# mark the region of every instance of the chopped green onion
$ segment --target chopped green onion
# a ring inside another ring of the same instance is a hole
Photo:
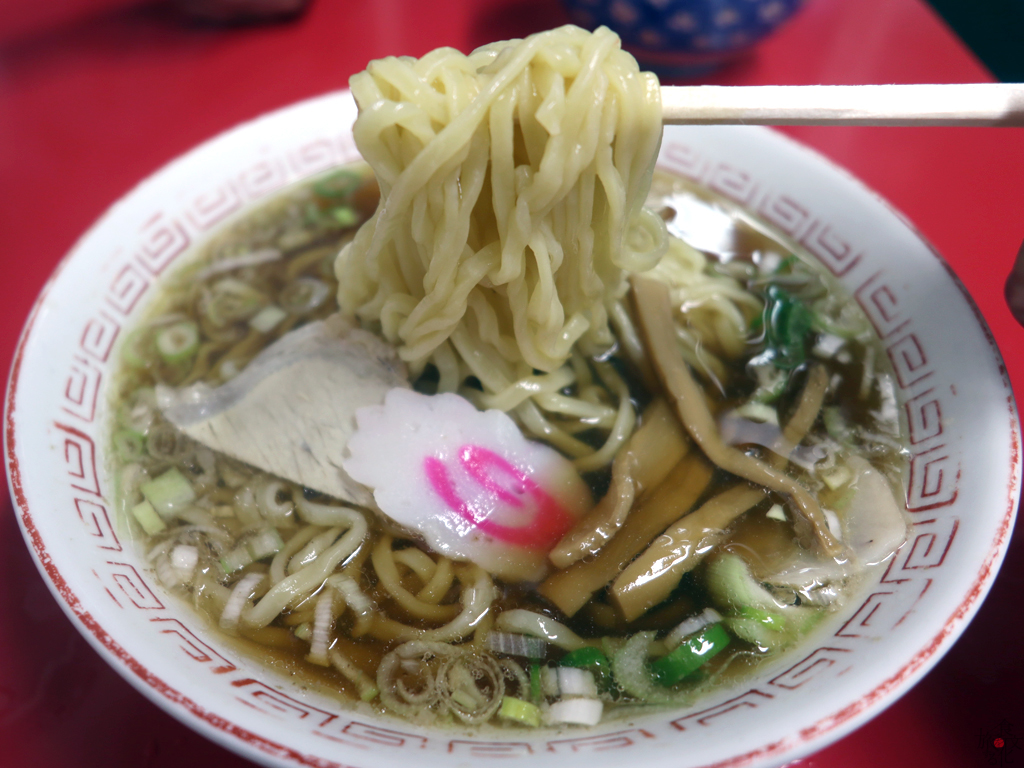
[[[248,539],[246,546],[253,559],[258,560],[269,556],[275,554],[283,548],[284,544],[278,531],[274,528],[266,528]]]
[[[535,704],[504,695],[498,715],[500,717],[534,727],[540,726],[542,720],[541,710]]]
[[[823,333],[817,338],[812,352],[817,356],[824,359],[832,359],[846,343],[845,339],[837,335],[829,333]]]
[[[670,704],[674,706],[687,706],[693,703],[694,693],[688,687],[681,690],[666,688],[658,683],[651,671],[647,660],[655,640],[655,631],[641,631],[627,639],[625,643],[612,654],[612,663],[616,686],[628,695],[651,704]]]
[[[821,610],[792,606],[769,617],[758,614],[759,609],[740,611],[741,615],[731,616],[724,619],[724,623],[735,636],[756,646],[763,650],[780,650],[792,644],[799,637],[811,629],[824,614]],[[785,621],[786,629],[780,629],[779,622]]]
[[[836,465],[833,469],[819,473],[822,480],[832,491],[836,490],[848,484],[853,478],[852,472],[844,465]]]
[[[330,214],[333,220],[341,226],[346,228],[354,226],[359,222],[359,216],[355,210],[348,206],[343,206],[330,209]]]
[[[658,682],[666,687],[673,685],[695,671],[725,648],[730,642],[729,636],[721,623],[708,626],[688,638],[672,652],[650,664],[651,671]]]
[[[571,698],[558,701],[551,705],[548,711],[548,721],[552,724],[558,724],[562,723],[592,726],[600,722],[603,711],[603,703],[600,699],[582,698]]]
[[[195,492],[191,484],[177,468],[171,468],[162,475],[143,484],[140,489],[146,499],[162,517],[168,517],[194,501],[196,497]]]
[[[247,320],[257,314],[268,302],[265,295],[245,282],[231,277],[220,280],[213,285],[200,303],[200,309],[207,319],[216,327],[223,327],[237,321]]]
[[[479,704],[475,697],[470,694],[467,689],[461,688],[457,688],[451,692],[450,699],[464,708],[471,711],[477,708]]]
[[[537,662],[530,664],[530,693],[531,699],[535,702],[540,701],[542,697],[541,674],[540,666]]]
[[[255,559],[245,545],[240,545],[220,558],[220,564],[225,574],[229,575],[251,564]]]
[[[121,348],[121,357],[125,364],[133,368],[146,368],[153,362],[153,340],[150,328],[144,327],[131,332],[126,336]]]
[[[312,277],[299,277],[283,289],[278,298],[280,305],[289,312],[298,314],[310,312],[322,305],[331,291],[325,282]]]
[[[605,654],[599,649],[589,646],[569,652],[558,663],[564,667],[572,667],[586,669],[592,672],[597,681],[600,690],[609,690],[612,686],[612,680],[611,663]]]
[[[115,451],[120,459],[125,462],[130,462],[137,461],[143,457],[145,453],[145,436],[140,432],[130,429],[122,429],[113,435],[113,442]]]
[[[181,321],[160,329],[155,334],[155,346],[158,353],[165,362],[173,365],[187,361],[199,350],[199,330],[197,324],[191,321]]]
[[[837,512],[844,512],[857,494],[857,489],[853,486],[849,486],[830,503],[831,508]]]
[[[786,522],[787,518],[783,507],[779,504],[773,504],[770,509],[766,513],[766,518],[782,522]]]
[[[785,616],[777,612],[772,612],[759,608],[748,606],[740,609],[738,612],[739,617],[756,622],[774,631],[783,631],[786,626]]]
[[[268,333],[284,319],[287,317],[287,312],[276,305],[271,304],[263,308],[249,320],[249,326],[261,333]]]
[[[497,653],[538,659],[543,657],[548,643],[540,638],[514,633],[492,631],[487,634],[486,641],[489,649]]]
[[[776,610],[780,607],[774,598],[750,572],[748,565],[742,557],[727,551],[718,556],[708,564],[706,572],[706,585],[713,600],[720,609],[741,609],[747,607],[754,607],[766,610]]]
[[[355,684],[359,690],[360,699],[365,702],[371,701],[377,697],[380,692],[374,680],[350,660],[336,649],[332,649],[329,654],[331,664],[348,679]]]
[[[278,247],[284,250],[289,251],[300,248],[310,243],[316,237],[316,233],[312,230],[302,227],[285,231],[277,240]]]
[[[345,170],[340,170],[320,180],[313,185],[314,192],[321,197],[334,198],[341,198],[349,195],[361,186],[363,178],[360,174]]]
[[[170,561],[173,567],[184,575],[185,580],[190,580],[199,559],[199,552],[196,546],[179,544],[174,547],[170,554]]]
[[[575,696],[596,697],[598,693],[595,677],[590,670],[571,667],[559,667],[557,671],[558,675],[558,684],[560,695],[564,697]]]
[[[299,639],[308,642],[312,636],[312,628],[308,622],[303,622],[293,628],[293,634]]]
[[[667,651],[674,650],[688,637],[710,625],[722,621],[722,617],[715,609],[708,607],[698,614],[688,617],[668,633],[662,640]]]
[[[540,668],[539,673],[539,680],[542,693],[546,696],[551,697],[557,697],[560,692],[557,669],[553,667],[545,665]]]
[[[779,425],[778,413],[775,408],[765,403],[752,400],[733,410],[736,415],[760,423],[767,423],[775,425]]]
[[[822,409],[822,416],[824,425],[830,437],[841,443],[848,443],[852,442],[853,437],[852,433],[845,420],[839,407],[835,406],[829,406]]]
[[[151,503],[144,500],[132,508],[132,514],[148,536],[152,536],[165,530],[167,526],[163,519],[159,516]]]

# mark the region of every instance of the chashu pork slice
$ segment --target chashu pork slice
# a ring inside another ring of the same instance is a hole
[[[317,321],[289,333],[261,352],[239,375],[216,389],[201,384],[178,390],[165,387],[158,388],[157,398],[165,417],[186,434],[207,447],[308,488],[363,506],[372,503],[369,491],[347,475],[341,467],[345,447],[356,426],[353,413],[361,407],[382,404],[386,393],[395,387],[410,388],[405,367],[391,346],[370,332],[342,327],[330,321]]]

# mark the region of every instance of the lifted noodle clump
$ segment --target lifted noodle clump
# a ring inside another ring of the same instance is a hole
[[[418,60],[392,57],[373,62],[350,82],[360,110],[353,130],[357,146],[374,170],[381,187],[380,205],[336,261],[340,309],[380,328],[415,371],[432,361],[441,373],[441,389],[457,387],[468,375],[476,375],[489,393],[498,392],[533,370],[552,372],[568,361],[574,343],[594,352],[613,345],[607,312],[626,292],[625,272],[651,269],[666,249],[665,227],[658,215],[643,209],[661,136],[660,92],[656,76],[641,71],[613,32],[565,26],[520,40],[485,46],[467,56],[453,49],[438,49]]]

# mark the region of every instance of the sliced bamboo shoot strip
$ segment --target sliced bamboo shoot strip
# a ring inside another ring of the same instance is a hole
[[[813,496],[802,486],[783,472],[724,443],[709,409],[702,390],[693,378],[678,348],[673,325],[669,293],[666,285],[651,279],[635,276],[631,279],[634,301],[641,330],[647,344],[648,353],[668,396],[673,399],[680,419],[693,439],[713,463],[731,473],[787,496],[797,512],[810,524],[823,551],[830,557],[840,557],[845,550],[829,530],[826,519]]]
[[[727,534],[726,529],[740,516],[766,497],[767,491],[740,484],[707,501],[697,510],[681,519],[626,568],[612,585],[611,596],[627,621],[637,618],[668,597],[685,573],[693,569],[710,551],[721,543]],[[792,449],[802,441],[821,409],[828,383],[828,374],[823,366],[815,364],[811,368],[797,407],[784,428],[782,442],[769,460],[774,468],[784,470]]]
[[[630,438],[625,447],[618,452],[612,466],[612,480],[608,491],[598,504],[573,527],[549,554],[549,559],[558,568],[565,568],[587,555],[595,553],[611,539],[621,527],[642,493],[660,484],[687,451],[690,442],[674,413],[664,400],[659,397],[645,410],[642,425]]]
[[[666,531],[639,557],[630,564],[614,581],[610,594],[627,621],[632,621],[669,597],[683,575],[692,569],[728,535],[727,529],[736,518],[767,497],[767,490],[742,483],[714,497]]]
[[[551,574],[537,590],[569,616],[573,616],[588,602],[593,594],[607,585],[620,573],[621,569],[672,523],[690,510],[704,492],[711,478],[712,469],[704,457],[695,451],[691,451],[673,468],[664,482],[643,497],[638,507],[632,511],[622,528],[592,560],[582,560],[565,569]]]
[[[661,86],[663,121],[667,124],[742,124],[787,125],[820,124],[893,126],[1024,126],[1024,83],[972,83],[964,84],[758,86]]]

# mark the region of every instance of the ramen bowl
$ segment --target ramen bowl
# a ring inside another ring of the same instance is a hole
[[[664,137],[658,165],[745,209],[752,218],[816,259],[861,307],[876,331],[893,372],[896,398],[907,435],[906,510],[912,525],[908,539],[843,612],[822,623],[805,643],[685,709],[657,709],[590,728],[470,730],[418,726],[348,705],[248,656],[162,586],[115,514],[109,452],[110,395],[120,343],[167,279],[213,231],[287,186],[358,158],[350,130],[356,111],[350,95],[342,91],[286,108],[227,132],[165,167],[121,200],[80,240],[49,281],[29,318],[12,367],[5,420],[7,470],[21,528],[44,578],[66,613],[96,650],[137,689],[173,716],[226,747],[264,765],[380,767],[461,765],[609,766],[630,758],[649,766],[778,765],[815,751],[862,724],[896,699],[929,670],[964,630],[995,577],[1012,529],[1020,485],[1020,435],[1016,409],[999,353],[970,298],[942,261],[898,213],[854,179],[807,149],[768,129],[745,127],[669,127]]]

